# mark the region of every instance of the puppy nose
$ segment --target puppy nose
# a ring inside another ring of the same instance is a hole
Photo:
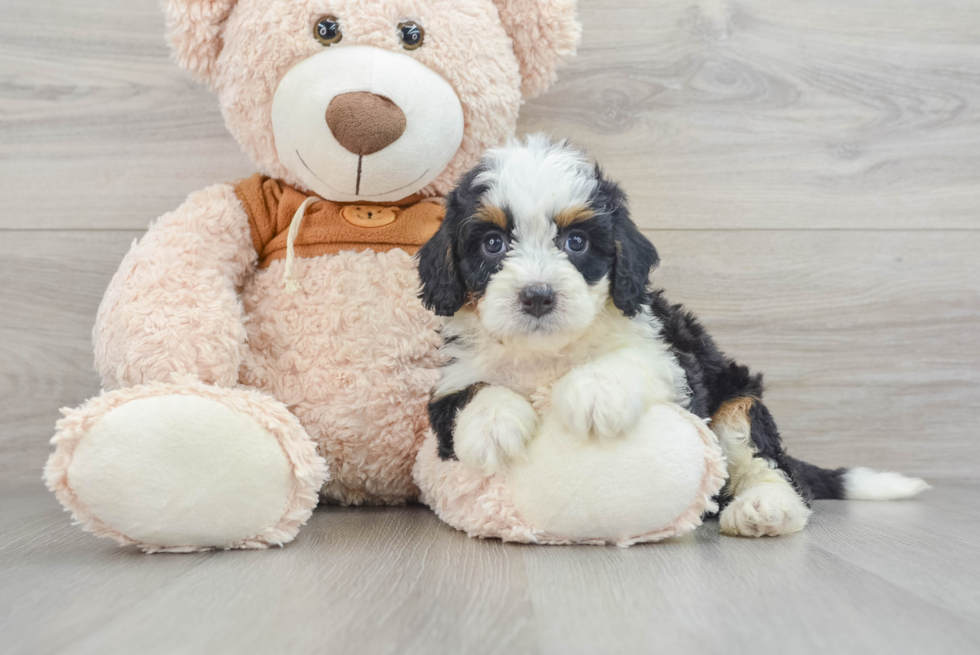
[[[406,130],[406,115],[391,99],[364,91],[344,93],[334,97],[329,104],[326,113],[326,122],[333,135],[344,148],[356,155],[368,155],[379,151],[398,140]]]
[[[555,305],[555,293],[552,287],[542,284],[528,286],[521,290],[519,297],[522,305],[523,311],[536,317],[540,317],[552,311]]]

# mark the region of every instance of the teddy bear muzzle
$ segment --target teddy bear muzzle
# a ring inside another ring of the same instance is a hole
[[[273,98],[272,121],[275,145],[280,161],[314,193],[324,199],[339,202],[395,202],[423,189],[443,171],[461,146],[464,130],[462,104],[452,85],[438,73],[416,59],[405,54],[371,46],[352,45],[324,50],[294,65],[280,80]]]

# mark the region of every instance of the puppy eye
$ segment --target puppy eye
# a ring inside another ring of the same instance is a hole
[[[574,254],[581,254],[588,248],[588,240],[584,233],[576,231],[569,234],[564,243],[564,250],[569,253]]]
[[[398,24],[399,37],[403,44],[403,47],[407,50],[413,50],[418,48],[423,44],[424,38],[424,29],[413,21],[407,21]]]
[[[337,18],[333,16],[322,16],[316,23],[313,30],[314,36],[322,45],[327,46],[340,42],[342,38],[342,34],[340,28]]]
[[[507,245],[505,237],[502,234],[495,232],[485,235],[483,242],[483,249],[486,254],[492,256],[496,256],[502,254],[505,250]]]

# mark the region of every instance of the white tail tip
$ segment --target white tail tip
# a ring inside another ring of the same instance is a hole
[[[863,467],[848,469],[844,475],[844,487],[846,499],[867,500],[892,500],[910,498],[931,487],[922,479],[909,477],[893,472],[882,472]]]

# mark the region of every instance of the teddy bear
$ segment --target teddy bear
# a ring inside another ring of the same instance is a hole
[[[177,62],[216,94],[227,127],[257,168],[255,176],[194,191],[178,209],[159,218],[125,256],[102,301],[93,333],[96,365],[104,391],[75,409],[63,410],[45,470],[46,484],[85,530],[149,552],[268,547],[292,541],[319,501],[346,505],[407,503],[418,496],[411,469],[428,430],[427,402],[440,365],[438,319],[421,304],[415,252],[436,232],[444,213],[440,198],[486,149],[514,135],[520,104],[552,84],[560,61],[574,52],[580,35],[574,0],[165,0],[168,34]]]

